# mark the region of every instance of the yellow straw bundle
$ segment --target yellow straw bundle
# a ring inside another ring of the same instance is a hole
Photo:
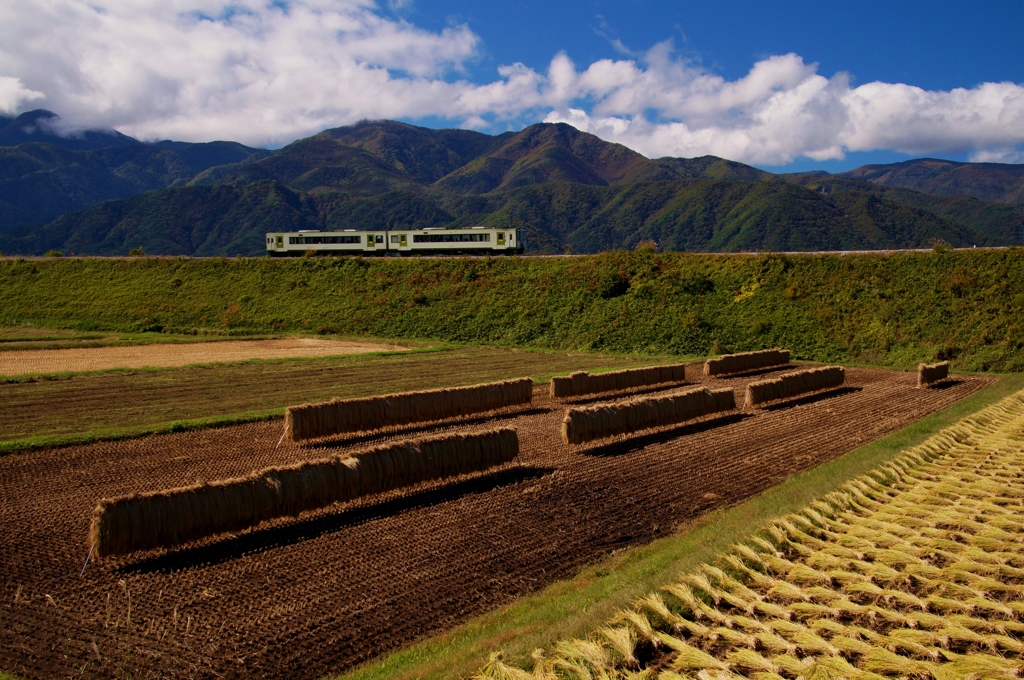
[[[703,416],[736,408],[733,389],[710,390],[705,388],[695,388],[664,396],[635,398],[615,403],[596,404],[569,409],[563,421],[562,437],[565,444],[579,444],[612,436],[660,426],[675,424]]]
[[[772,349],[747,352],[725,355],[715,359],[710,359],[705,362],[704,371],[705,376],[712,376],[729,374],[788,364],[790,360],[790,350]]]
[[[101,500],[94,511],[89,537],[99,557],[158,547],[168,547],[221,533],[247,529],[269,519],[291,516],[362,496],[380,493],[416,483],[480,471],[512,461],[519,453],[517,432],[509,427],[481,432],[411,440],[379,446],[350,456],[340,456],[263,469],[245,477],[200,484],[188,487]]]
[[[784,374],[775,378],[768,379],[748,384],[745,397],[745,407],[751,407],[775,400],[784,399],[815,391],[841,386],[845,381],[845,369],[838,366],[830,366],[810,369]]]
[[[338,434],[377,430],[387,427],[422,422],[427,422],[532,403],[533,382],[529,377],[473,386],[408,392],[364,398],[337,399],[321,403],[287,407],[285,418],[285,431],[290,440],[295,442]]]
[[[686,381],[685,364],[676,364],[623,370],[593,375],[586,372],[575,372],[569,376],[552,378],[550,385],[550,396],[556,399],[629,389],[639,387],[665,383]]]
[[[928,365],[923,363],[919,365],[918,381],[917,387],[921,388],[946,379],[949,375],[949,361],[943,361],[937,363]]]

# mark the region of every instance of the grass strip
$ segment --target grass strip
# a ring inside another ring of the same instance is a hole
[[[115,368],[81,371],[68,371],[48,373],[30,373],[5,376],[0,376],[0,384],[28,383],[46,381],[66,380],[74,378],[113,375],[131,375],[143,373],[155,373],[170,372],[188,369],[199,369],[296,362],[308,362],[351,357],[377,357],[393,355],[438,352],[453,349],[456,345],[446,344],[438,344],[430,347],[410,347],[406,349],[384,350],[369,352],[330,354],[314,356],[281,357],[269,359],[258,358],[189,364],[177,366],[158,366]]]
[[[0,442],[0,456],[29,452],[37,450],[89,444],[106,441],[120,441],[154,435],[190,431],[265,421],[282,418],[286,407],[267,410],[199,418],[178,420],[133,427],[97,429],[79,433],[52,435],[41,435],[27,438],[10,440]]]
[[[454,629],[378,659],[338,677],[345,680],[358,680],[469,677],[485,664],[490,654],[501,649],[507,662],[524,667],[534,649],[548,648],[560,639],[583,637],[607,621],[617,610],[714,557],[774,517],[793,512],[852,479],[894,458],[901,450],[917,444],[955,422],[1023,388],[1024,375],[1009,375],[974,395],[872,443],[859,448],[839,458],[792,477],[762,493],[735,506],[716,510],[679,529],[675,535],[614,553],[597,564],[582,570],[576,577],[551,584],[538,593],[518,599],[514,603],[478,617]]]

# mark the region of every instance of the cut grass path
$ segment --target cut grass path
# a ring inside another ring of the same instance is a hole
[[[300,337],[256,340],[232,340],[220,342],[157,344],[134,346],[117,346],[9,351],[0,351],[0,375],[11,376],[147,368],[174,368],[200,364],[235,363],[256,359],[313,358],[354,354],[376,353],[409,350],[407,346],[372,342]]]
[[[955,405],[833,461],[796,476],[737,506],[709,513],[693,524],[680,527],[676,535],[642,546],[617,552],[578,574],[575,578],[555,583],[537,593],[468,622],[444,634],[423,641],[344,674],[337,680],[430,679],[469,677],[479,670],[493,652],[502,651],[506,660],[519,667],[529,667],[529,656],[537,648],[550,648],[557,640],[584,637],[611,618],[614,612],[660,586],[677,580],[681,575],[716,556],[773,517],[793,512],[851,479],[894,458],[901,450],[915,445],[954,422],[1023,388],[1024,375],[1011,375]]]
[[[325,358],[260,361],[171,369],[102,372],[63,376],[59,379],[16,380],[0,384],[0,403],[4,403],[4,416],[0,421],[0,454],[29,449],[260,420],[280,416],[288,405],[326,400],[335,397],[346,398],[413,390],[473,384],[530,375],[538,381],[576,370],[604,370],[683,361],[683,357],[647,357],[640,359],[618,356],[471,347],[355,355]]]

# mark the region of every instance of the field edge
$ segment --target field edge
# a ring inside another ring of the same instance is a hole
[[[615,552],[571,578],[551,584],[542,590],[478,617],[440,635],[419,642],[332,678],[339,680],[376,680],[386,678],[432,678],[468,677],[483,667],[491,653],[501,651],[507,662],[526,667],[532,651],[549,646],[560,639],[585,636],[634,599],[709,559],[774,517],[792,512],[860,475],[891,460],[902,451],[921,442],[941,430],[1024,387],[1023,375],[999,375],[999,381],[942,411],[930,415],[891,434],[808,471],[795,475],[766,491],[735,506],[717,509],[678,529],[674,535],[643,545]]]

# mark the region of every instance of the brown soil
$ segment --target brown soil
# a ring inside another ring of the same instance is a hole
[[[138,345],[134,346],[25,350],[0,353],[0,375],[11,376],[15,375],[104,370],[119,368],[174,367],[197,364],[244,361],[254,359],[274,359],[298,357],[317,357],[408,349],[397,345],[361,342],[353,342],[314,338],[287,338],[281,339]]]
[[[250,532],[128,558],[89,564],[81,577],[91,510],[100,497],[172,487],[202,480],[236,476],[267,465],[309,458],[372,441],[366,437],[316,449],[278,443],[281,421],[25,454],[0,460],[0,668],[26,678],[77,675],[96,677],[321,677],[445,629],[572,573],[615,548],[652,540],[717,505],[730,504],[952,404],[988,384],[988,379],[966,377],[936,389],[915,390],[916,373],[848,368],[846,388],[747,413],[739,413],[580,452],[567,449],[558,440],[563,406],[550,403],[546,384],[537,387],[531,412],[497,418],[518,428],[523,448],[519,463],[499,471],[362,500],[262,526]],[[748,377],[707,381],[735,387],[739,400]],[[693,365],[691,376],[699,381],[700,365]]]
[[[590,354],[581,355],[478,347],[438,351],[359,355],[292,361],[259,362],[124,373],[83,374],[60,380],[40,380],[0,383],[0,401],[3,405],[3,416],[0,420],[0,441],[26,438],[113,430],[121,432],[181,420],[267,411],[301,403],[481,383],[526,376],[542,379],[551,374],[583,370],[636,367],[645,362],[624,357]]]

